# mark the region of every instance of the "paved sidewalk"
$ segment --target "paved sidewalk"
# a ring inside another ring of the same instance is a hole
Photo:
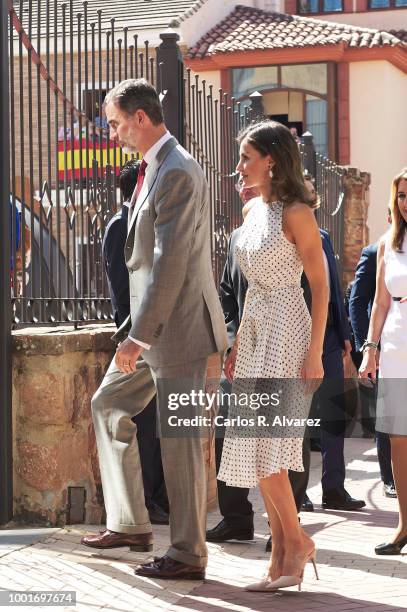
[[[231,610],[241,612],[271,610],[300,612],[304,610],[339,612],[359,609],[368,612],[387,612],[407,609],[407,554],[391,557],[377,557],[373,546],[388,539],[397,521],[397,500],[385,498],[382,493],[375,448],[371,440],[355,439],[346,441],[347,488],[352,495],[366,499],[367,508],[359,512],[324,511],[320,509],[321,492],[320,485],[321,461],[319,453],[312,453],[312,467],[309,495],[316,505],[315,513],[302,513],[301,520],[308,533],[315,539],[318,551],[317,558],[320,580],[316,581],[310,564],[306,569],[302,593],[293,588],[277,594],[243,592],[244,585],[257,580],[266,572],[267,558],[264,548],[268,536],[266,517],[258,489],[251,496],[256,513],[254,542],[245,544],[210,545],[207,578],[206,582],[153,580],[136,577],[132,571],[135,565],[152,557],[152,553],[140,554],[121,549],[98,553],[80,545],[79,541],[83,533],[102,529],[98,526],[80,526],[57,530],[0,530],[0,590],[74,590],[77,594],[77,605],[59,610],[93,611],[104,610],[114,612],[126,611],[143,612],[198,610],[208,612]],[[155,544],[154,556],[164,553],[168,544],[168,526],[154,526]],[[207,521],[212,527],[219,519],[218,513],[212,513]],[[34,610],[51,608],[25,607]]]

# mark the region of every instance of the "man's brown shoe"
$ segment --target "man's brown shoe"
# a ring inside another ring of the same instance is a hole
[[[135,575],[144,576],[152,578],[172,579],[193,580],[203,580],[205,577],[205,568],[185,564],[177,561],[166,555],[163,557],[154,557],[154,561],[137,566],[135,570]]]
[[[129,546],[130,550],[136,552],[150,552],[153,548],[152,544],[153,540],[151,532],[138,534],[118,533],[107,529],[96,534],[85,536],[81,539],[81,544],[94,548],[101,549],[105,549],[123,547]]]

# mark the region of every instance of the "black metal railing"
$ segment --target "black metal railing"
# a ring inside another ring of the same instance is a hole
[[[205,80],[187,70],[185,81],[186,102],[185,125],[185,140],[187,149],[194,155],[204,170],[208,181],[211,200],[211,232],[212,260],[215,279],[218,287],[226,259],[228,240],[231,232],[242,223],[241,209],[242,205],[235,187],[238,177],[235,171],[239,156],[237,137],[241,130],[252,123],[266,118],[263,112],[262,95],[255,91],[249,98],[251,102],[250,106],[242,105],[221,89],[215,93],[212,85],[207,85]],[[343,168],[315,151],[312,134],[308,132],[303,137],[299,146],[303,167],[312,175],[322,205],[316,213],[318,224],[329,232],[340,270],[343,250],[343,222],[344,202]]]
[[[32,0],[9,1],[9,15],[11,178],[10,204],[12,253],[12,307],[14,324],[68,322],[112,319],[101,255],[101,247],[105,225],[115,212],[119,198],[116,178],[127,156],[110,140],[102,104],[107,91],[124,78],[144,77],[154,84],[160,81],[160,66],[155,51],[151,52],[148,41],[139,46],[137,33],[130,33],[128,28],[116,30],[114,19],[110,19],[108,29],[101,10],[97,14],[97,21],[89,22],[86,1],[81,13],[74,12],[73,0],[61,4],[55,0],[35,3],[35,16]],[[45,19],[41,19],[41,11],[46,11]]]
[[[221,89],[215,92],[212,85],[189,70],[185,70],[176,32],[161,33],[162,44],[151,50],[148,40],[139,45],[137,32],[116,28],[114,19],[105,19],[101,10],[97,11],[97,19],[89,19],[87,2],[83,2],[81,12],[76,12],[74,0],[59,4],[57,0],[9,0],[10,152],[10,216],[12,311],[14,325],[96,321],[110,321],[112,317],[102,259],[102,241],[106,224],[115,212],[120,198],[117,178],[126,156],[109,138],[103,107],[106,92],[124,78],[145,77],[155,85],[162,98],[167,126],[203,167],[208,183],[210,195],[212,263],[216,282],[220,280],[226,256],[229,235],[241,222],[241,203],[235,189],[238,152],[236,137],[241,129],[262,116],[262,96],[256,92],[250,96],[250,105],[241,104]],[[304,165],[315,177],[322,205],[318,215],[321,226],[330,232],[338,258],[342,253],[343,231],[343,196],[341,168],[315,152],[311,136],[306,134],[300,147]]]
[[[314,178],[316,190],[320,198],[320,207],[316,213],[317,220],[320,227],[329,233],[333,246],[339,272],[342,276],[342,260],[344,244],[343,240],[344,236],[344,201],[345,197],[344,174],[344,168],[319,153],[315,151],[312,134],[306,131],[301,140],[300,151],[304,168]]]
[[[185,80],[185,146],[201,165],[205,173],[209,187],[210,199],[210,228],[213,272],[218,287],[226,259],[229,234],[242,223],[241,213],[242,205],[235,187],[239,176],[235,171],[239,156],[239,151],[236,138],[240,130],[257,118],[255,107],[243,107],[220,88],[216,93],[212,86],[188,69]]]

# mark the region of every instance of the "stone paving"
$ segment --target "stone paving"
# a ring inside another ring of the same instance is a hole
[[[294,587],[275,594],[245,592],[242,587],[261,578],[267,568],[267,556],[264,549],[267,538],[267,521],[258,489],[250,493],[256,513],[254,543],[209,545],[209,565],[205,582],[152,580],[136,577],[132,571],[137,562],[149,560],[153,553],[132,553],[124,549],[96,552],[81,546],[79,541],[83,533],[98,530],[99,526],[75,526],[58,530],[0,530],[0,590],[74,590],[77,595],[77,606],[58,608],[63,610],[90,611],[181,612],[192,610],[215,612],[229,610],[241,612],[271,610],[300,612],[307,610],[334,612],[361,610],[368,612],[387,612],[407,609],[407,554],[390,557],[379,557],[374,554],[374,545],[388,539],[397,521],[397,500],[384,498],[379,477],[376,451],[372,440],[355,439],[346,441],[347,479],[346,486],[351,494],[366,499],[367,507],[360,512],[323,511],[320,506],[321,496],[320,480],[321,460],[319,453],[313,453],[309,495],[315,504],[315,513],[302,513],[301,520],[306,530],[316,541],[320,581],[315,580],[311,564],[306,569],[302,591],[298,592]],[[164,553],[168,544],[168,526],[154,526],[155,543],[154,556]],[[213,526],[220,519],[217,512],[208,517],[208,525]],[[34,610],[51,608],[25,607]]]

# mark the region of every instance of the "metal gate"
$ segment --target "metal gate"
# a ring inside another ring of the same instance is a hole
[[[266,118],[263,113],[262,96],[257,92],[252,92],[250,106],[242,105],[221,88],[216,96],[212,86],[207,84],[205,80],[187,70],[185,81],[186,101],[185,126],[185,146],[194,155],[205,171],[211,194],[211,231],[213,266],[216,284],[219,285],[226,258],[229,234],[242,223],[241,213],[242,205],[235,187],[238,177],[235,170],[239,157],[237,138],[239,132],[250,124]],[[319,226],[329,232],[336,256],[338,268],[341,267],[343,248],[343,227],[344,197],[343,168],[315,151],[312,134],[305,133],[299,146],[304,169],[312,175],[321,203],[316,215]]]
[[[35,15],[32,1],[13,2],[9,1],[9,11],[11,196],[10,201],[12,256],[12,316],[15,325],[43,323],[80,322],[92,320],[109,321],[112,317],[101,257],[101,246],[105,225],[116,211],[119,198],[117,179],[121,167],[127,158],[110,139],[103,107],[105,93],[123,79],[143,76],[162,90],[160,67],[165,64],[165,57],[158,63],[156,51],[151,52],[148,41],[139,46],[137,33],[130,33],[127,28],[116,30],[114,18],[106,22],[99,10],[96,21],[89,21],[86,1],[80,14],[75,12],[73,0],[65,4],[55,1],[37,2]]]
[[[10,187],[12,314],[14,325],[73,323],[111,320],[111,310],[102,262],[101,247],[105,225],[116,211],[119,198],[117,178],[126,157],[110,140],[103,108],[105,93],[121,80],[130,77],[145,77],[154,84],[162,97],[167,125],[199,162],[207,177],[211,198],[211,238],[215,281],[219,282],[225,260],[229,233],[241,223],[241,204],[235,188],[238,153],[236,137],[241,129],[262,116],[261,95],[253,93],[251,106],[241,105],[222,90],[215,93],[212,86],[188,69],[185,73],[176,33],[163,33],[161,46],[152,50],[147,40],[140,47],[137,33],[125,28],[117,30],[114,19],[106,21],[101,10],[90,20],[86,1],[82,12],[74,14],[74,0],[61,4],[54,0],[37,1],[34,15],[32,0],[9,0],[10,114]],[[342,250],[341,168],[315,153],[310,137],[300,146],[305,165],[315,177],[322,204],[319,217],[322,226],[331,231],[336,252],[340,255]]]

